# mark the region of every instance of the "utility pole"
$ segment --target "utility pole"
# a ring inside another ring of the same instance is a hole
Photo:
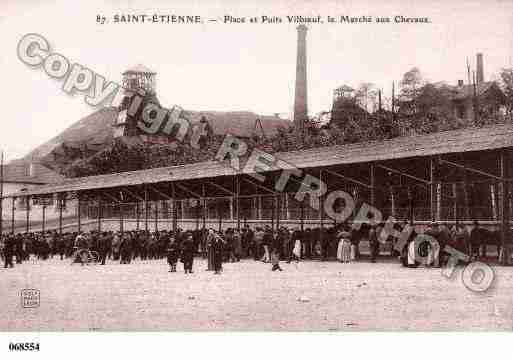
[[[473,75],[473,100],[474,120],[474,124],[477,125],[479,120],[479,112],[478,103],[477,84],[477,80],[476,73],[474,70]]]
[[[393,81],[392,84],[392,100],[391,111],[394,116],[395,116],[395,81]]]
[[[1,154],[0,165],[0,238],[3,234],[3,206],[4,176],[4,153],[2,150]]]

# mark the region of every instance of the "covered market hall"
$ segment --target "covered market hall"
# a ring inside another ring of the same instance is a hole
[[[212,228],[216,229],[237,228],[243,226],[270,225],[273,229],[283,225],[297,228],[333,226],[337,221],[326,215],[324,201],[330,192],[341,190],[351,195],[355,203],[354,213],[364,202],[380,210],[384,219],[391,216],[399,220],[411,220],[415,225],[422,226],[432,221],[469,224],[476,220],[485,225],[502,231],[504,242],[512,216],[511,207],[513,124],[498,125],[447,131],[431,134],[396,138],[387,140],[317,148],[298,151],[273,153],[274,157],[300,170],[303,177],[291,176],[283,191],[276,191],[276,184],[283,170],[271,167],[263,173],[264,181],[257,180],[253,174],[231,168],[229,159],[138,171],[67,179],[54,184],[39,186],[3,197],[2,201],[12,201],[12,225],[4,225],[4,232],[36,232],[50,229],[50,223],[45,222],[45,209],[54,208],[61,213],[52,229],[62,232],[93,230],[156,230]],[[327,185],[327,193],[319,198],[321,205],[317,209],[310,206],[309,196],[296,196],[306,175],[315,176]],[[21,206],[26,213],[26,223],[14,223],[14,209]],[[31,218],[32,206],[43,206],[42,218]],[[332,204],[335,212],[345,205],[342,200]],[[63,209],[68,213],[73,212],[69,217],[63,216]]]

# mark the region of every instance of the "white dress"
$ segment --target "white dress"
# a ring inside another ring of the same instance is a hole
[[[414,265],[415,263],[415,241],[411,241],[408,248],[408,265]]]
[[[350,247],[350,258],[351,260],[355,260],[356,258],[356,245],[351,244]]]
[[[346,253],[348,250],[348,244],[349,246],[349,252],[350,250],[350,244],[349,239],[350,233],[344,231],[344,232],[339,233],[338,237],[339,239],[337,250],[337,258],[338,260],[343,262],[348,261],[348,259]],[[350,260],[350,256],[349,254],[349,258]]]
[[[351,244],[349,239],[347,238],[346,237],[343,241],[342,250],[342,261],[346,263],[352,262],[351,261],[351,250],[353,246]]]
[[[339,240],[337,250],[337,259],[340,261],[342,261],[343,242],[344,240],[343,238],[339,238]]]
[[[293,253],[297,258],[300,258],[301,254],[301,244],[300,240],[296,240],[294,244]]]

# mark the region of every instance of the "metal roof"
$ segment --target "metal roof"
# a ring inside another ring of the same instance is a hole
[[[274,153],[274,157],[301,169],[378,161],[456,153],[488,150],[513,147],[513,124],[487,126],[482,128],[472,128],[440,132],[431,134],[396,138],[384,141],[376,141],[336,146],[325,147],[289,152]],[[213,161],[178,166],[152,169],[96,176],[67,179],[58,183],[38,187],[18,194],[18,196],[49,194],[53,193],[137,185],[148,183],[170,182],[175,181],[235,175],[236,171],[224,163]]]
[[[4,165],[3,182],[8,183],[42,184],[56,183],[62,181],[65,177],[52,170],[40,163],[34,162],[22,162],[20,161],[16,163]]]
[[[300,168],[322,167],[341,164],[361,163],[365,162],[390,160],[403,158],[420,157],[453,153],[457,153],[488,150],[509,147],[513,147],[513,124],[487,126],[480,128],[471,128],[439,132],[426,135],[405,136],[383,141],[374,141],[298,151],[276,154],[281,159],[291,163]]]

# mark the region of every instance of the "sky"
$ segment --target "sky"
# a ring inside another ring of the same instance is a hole
[[[398,82],[406,71],[417,66],[428,81],[444,81],[455,85],[458,79],[466,79],[466,57],[475,67],[475,53],[484,53],[485,80],[494,79],[502,67],[513,67],[513,1],[466,1],[460,0],[432,1],[396,0],[386,1],[289,1],[178,0],[170,1],[148,0],[92,0],[85,2],[38,0],[0,0],[0,62],[3,85],[0,90],[3,107],[0,131],[0,149],[4,150],[8,160],[21,157],[97,109],[85,103],[83,94],[68,95],[62,91],[63,80],[51,79],[41,67],[33,69],[21,62],[16,53],[18,43],[25,34],[36,33],[47,38],[52,51],[93,70],[111,81],[121,83],[121,72],[139,62],[157,72],[157,94],[164,107],[179,105],[187,110],[252,111],[261,114],[281,113],[290,115],[293,107],[296,51],[296,24],[289,24],[284,17],[290,15],[331,17],[350,16],[393,17],[397,15],[430,18],[429,24],[326,23],[309,25],[307,38],[308,88],[309,113],[313,114],[331,108],[333,89],[343,84],[355,87],[362,82],[372,82],[389,95],[393,81]],[[111,19],[116,14],[142,14],[200,15],[205,21],[201,24],[97,24],[97,14]],[[226,15],[237,17],[283,16],[284,22],[277,24],[227,24],[207,19],[221,19]]]

